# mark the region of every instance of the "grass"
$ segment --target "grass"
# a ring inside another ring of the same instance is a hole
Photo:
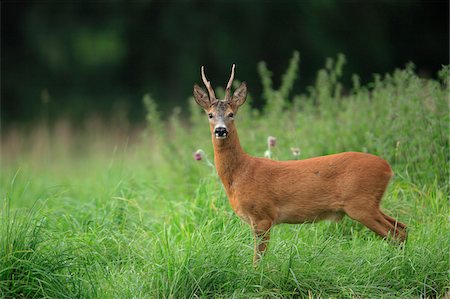
[[[186,123],[187,113],[176,109],[165,123],[149,95],[144,100],[149,113],[149,124],[144,133],[128,132],[118,123],[105,125],[95,120],[87,121],[85,130],[77,130],[64,121],[30,130],[15,128],[3,133],[1,179],[2,205],[0,235],[0,296],[7,298],[180,298],[200,297],[235,298],[263,297],[344,298],[431,298],[448,296],[449,244],[448,200],[449,156],[448,67],[440,73],[440,81],[417,78],[412,65],[384,76],[375,76],[373,83],[361,87],[355,75],[353,87],[346,89],[338,82],[345,59],[328,60],[324,69],[319,71],[316,85],[302,95],[290,95],[297,74],[299,55],[294,54],[279,90],[273,89],[270,73],[263,63],[258,66],[262,79],[266,104],[262,111],[255,111],[245,104],[236,119],[242,145],[252,155],[263,156],[268,135],[278,137],[273,157],[280,160],[291,159],[290,147],[301,147],[301,159],[343,151],[367,151],[381,156],[390,162],[396,174],[383,201],[383,209],[409,226],[409,237],[404,246],[396,246],[382,240],[363,226],[346,218],[339,224],[324,222],[300,225],[281,225],[274,228],[268,252],[258,268],[252,266],[253,242],[250,228],[233,213],[218,179],[204,161],[195,161],[191,155],[200,147],[212,159],[212,150],[206,118],[190,98],[190,121]]]

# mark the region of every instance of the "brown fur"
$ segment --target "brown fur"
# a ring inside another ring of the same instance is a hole
[[[203,107],[208,114],[212,112],[215,116],[210,122],[214,153],[214,160],[218,174],[224,186],[231,205],[236,214],[252,226],[255,234],[255,248],[254,261],[257,261],[266,248],[271,227],[280,223],[297,223],[312,222],[326,219],[339,221],[345,214],[363,224],[382,237],[392,236],[402,242],[406,237],[406,225],[383,213],[380,209],[381,200],[393,173],[388,163],[379,157],[365,153],[349,152],[295,161],[277,161],[249,156],[242,149],[233,120],[226,117],[230,112],[236,113],[238,108],[245,100],[246,88],[245,84],[237,89],[231,101],[205,100],[206,93],[197,86],[194,87],[197,103]],[[214,132],[215,119],[224,120],[229,133],[225,139],[216,139]]]

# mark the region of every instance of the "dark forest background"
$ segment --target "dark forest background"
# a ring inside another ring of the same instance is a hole
[[[373,73],[383,74],[412,61],[421,77],[434,77],[443,64],[449,64],[449,1],[134,1],[130,2],[114,1],[34,1],[1,1],[1,120],[3,125],[18,123],[28,124],[44,119],[52,120],[63,117],[76,121],[94,113],[106,118],[113,114],[120,113],[135,122],[143,121],[145,113],[142,104],[143,94],[150,93],[162,111],[167,112],[179,105],[185,112],[187,97],[191,95],[193,83],[200,83],[200,66],[205,64],[208,76],[214,86],[223,86],[228,79],[231,63],[237,63],[237,79],[247,81],[254,98],[254,105],[261,105],[261,85],[257,70],[257,62],[265,61],[274,74],[274,84],[278,83],[294,50],[301,52],[300,77],[296,85],[296,93],[303,93],[306,86],[314,83],[317,70],[323,66],[326,58],[342,53],[346,56],[343,80],[350,85],[351,74],[357,73],[365,83],[372,80]]]

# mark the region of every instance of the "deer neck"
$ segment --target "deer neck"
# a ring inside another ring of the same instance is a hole
[[[226,139],[216,139],[213,133],[212,140],[214,148],[214,160],[216,168],[218,174],[221,179],[224,186],[228,191],[233,182],[235,176],[240,166],[242,166],[245,159],[246,155],[240,144],[239,139],[237,132],[235,128],[230,130]]]

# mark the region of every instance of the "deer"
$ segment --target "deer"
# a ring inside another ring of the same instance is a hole
[[[284,223],[291,224],[309,223],[324,220],[332,220],[339,222],[345,215],[359,222],[383,238],[402,243],[406,238],[406,225],[380,211],[380,203],[394,172],[385,160],[372,154],[357,152],[346,152],[299,160],[281,161],[251,156],[245,152],[241,146],[234,120],[240,106],[244,104],[247,94],[247,86],[244,81],[232,94],[231,89],[235,72],[235,64],[233,64],[223,100],[217,99],[211,82],[207,80],[203,65],[201,69],[201,76],[208,93],[195,83],[193,92],[195,101],[207,113],[214,152],[214,164],[232,208],[237,215],[251,226],[254,234],[254,249],[253,262],[255,266],[265,253],[270,236],[270,231],[273,226]]]

